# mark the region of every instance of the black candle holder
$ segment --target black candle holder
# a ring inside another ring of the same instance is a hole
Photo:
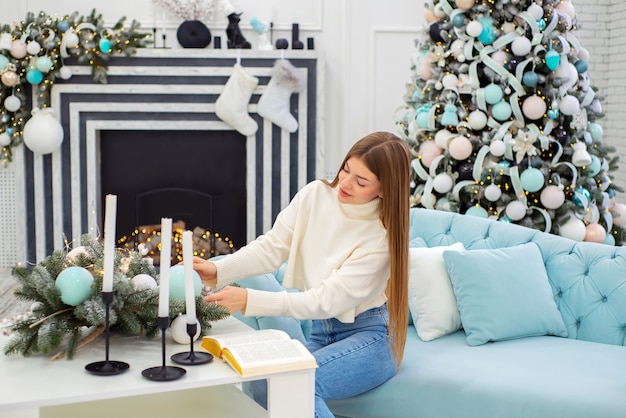
[[[158,316],[157,321],[158,325],[162,332],[162,365],[146,369],[142,371],[142,374],[146,379],[154,381],[169,381],[176,380],[182,377],[186,374],[186,370],[182,368],[174,366],[166,366],[166,353],[165,334],[169,324],[169,317],[162,317]]]
[[[190,338],[190,352],[183,352],[172,355],[171,360],[179,364],[190,365],[197,365],[209,363],[213,359],[213,355],[209,353],[203,352],[194,352],[194,336],[196,335],[198,323],[191,324],[187,323],[187,333]]]
[[[157,28],[155,27],[152,28],[153,38],[153,48],[157,48],[157,35],[156,37],[157,32]]]
[[[123,373],[129,369],[129,364],[124,362],[109,360],[109,348],[110,328],[109,324],[110,306],[113,300],[113,292],[102,292],[102,299],[105,305],[105,360],[91,363],[86,365],[85,368],[88,372],[98,375],[115,375]]]

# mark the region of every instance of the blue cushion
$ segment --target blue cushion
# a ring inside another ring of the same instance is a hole
[[[535,242],[506,248],[462,251],[445,251],[443,255],[453,288],[466,337],[467,344],[471,346],[481,345],[487,342],[543,335],[551,335],[567,337],[567,330],[556,305],[540,251]]]

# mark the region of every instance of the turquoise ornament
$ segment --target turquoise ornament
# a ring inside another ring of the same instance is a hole
[[[479,206],[472,206],[464,213],[467,215],[479,217],[483,218],[487,218],[488,217],[488,213],[483,207]]]
[[[613,235],[607,232],[606,237],[604,241],[604,244],[607,244],[613,246],[615,245],[615,239]]]
[[[506,216],[502,216],[499,220],[499,221],[507,223],[511,223],[512,221],[509,217],[505,215]]]
[[[579,187],[575,192],[573,197],[572,200],[574,204],[581,207],[585,205],[584,204],[583,200],[578,196],[583,196],[586,200],[588,203],[590,196],[590,191],[583,187]]]
[[[510,167],[510,161],[506,160],[501,160],[497,163],[502,167]]]
[[[101,38],[99,42],[99,48],[103,53],[108,54],[110,51],[111,53],[111,44],[109,39],[105,38]]]
[[[593,139],[596,140],[600,140],[603,134],[603,128],[598,124],[593,122],[588,124],[588,131]]]
[[[0,54],[0,71],[5,70],[9,63],[9,59],[4,55]]]
[[[184,266],[180,265],[171,267],[170,272],[170,299],[173,300],[185,301],[185,281]],[[199,275],[194,269],[193,273],[194,291],[195,297],[200,297],[201,295],[203,285]]]
[[[454,27],[459,28],[463,27],[465,25],[465,21],[466,17],[463,13],[457,13],[452,19],[452,23]]]
[[[500,86],[492,83],[488,85],[484,88],[484,93],[485,101],[489,104],[495,104],[502,100],[503,96],[503,92]]]
[[[574,63],[574,65],[578,73],[581,74],[585,73],[588,69],[588,65],[587,61],[580,59]]]
[[[558,67],[560,63],[560,58],[559,54],[555,51],[554,50],[550,50],[546,53],[545,58],[546,66],[552,71],[556,70]]]
[[[444,112],[441,119],[441,124],[444,126],[451,126],[449,125],[455,126],[459,123],[458,119],[456,105],[449,103],[445,105]]]
[[[528,168],[522,172],[520,176],[521,183],[523,188],[529,192],[533,193],[538,191],[543,187],[545,179],[542,173],[539,169],[533,168]]]
[[[40,84],[43,80],[43,73],[37,69],[33,68],[27,70],[26,74],[26,78],[29,83],[33,85],[37,85]]]
[[[540,31],[544,31],[546,29],[547,25],[546,21],[542,19],[538,19],[540,20],[537,20],[537,24],[538,28]]]
[[[600,172],[601,168],[601,163],[598,157],[592,154],[591,159],[591,163],[586,166],[585,169],[585,174],[591,177],[595,176]]]
[[[419,127],[423,129],[427,129],[428,127],[429,120],[430,118],[429,113],[432,106],[431,104],[424,104],[418,111],[416,117],[416,121]]]
[[[528,71],[523,74],[522,78],[522,82],[525,86],[529,87],[533,87],[537,85],[538,81],[538,75],[534,72],[532,71]]]
[[[51,59],[47,56],[42,56],[38,58],[37,57],[36,66],[37,70],[42,71],[40,72],[45,73],[49,71],[53,65]]]
[[[511,107],[506,101],[502,100],[494,105],[493,104],[492,110],[492,114],[495,119],[501,122],[509,119],[512,113]]]
[[[491,17],[482,17],[477,20],[482,25],[482,30],[477,39],[485,45],[489,45],[493,43],[497,38],[494,27],[493,20]]]
[[[552,120],[554,120],[558,118],[559,116],[559,110],[557,109],[549,109],[547,112],[548,117]]]
[[[92,292],[92,286],[94,279],[91,273],[86,268],[75,266],[67,268],[60,272],[55,281],[55,285],[61,294],[61,299],[65,304],[73,306],[79,305],[89,298]]]

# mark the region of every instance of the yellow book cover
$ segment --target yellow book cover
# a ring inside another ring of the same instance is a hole
[[[256,330],[217,335],[204,336],[200,346],[217,358],[228,363],[238,374],[244,377],[253,376],[269,373],[304,369],[317,367],[316,360],[300,341],[290,338],[288,334],[281,330],[266,329],[255,331]]]

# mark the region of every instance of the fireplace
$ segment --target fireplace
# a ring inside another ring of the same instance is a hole
[[[73,77],[67,81],[57,82],[52,89],[51,106],[58,114],[65,133],[61,148],[50,155],[36,155],[25,149],[14,161],[26,175],[19,180],[17,196],[23,203],[25,218],[17,233],[23,237],[23,260],[38,262],[53,251],[78,240],[82,234],[99,235],[102,230],[104,195],[108,193],[118,194],[118,236],[125,234],[130,225],[139,222],[133,196],[152,189],[178,187],[212,195],[214,204],[213,216],[215,232],[229,236],[238,248],[269,229],[279,211],[286,206],[296,191],[310,181],[323,176],[323,144],[317,133],[322,131],[323,119],[318,107],[323,101],[322,87],[317,78],[323,71],[323,64],[313,51],[288,51],[284,57],[306,75],[306,89],[291,97],[290,110],[298,122],[298,130],[292,134],[283,130],[256,114],[256,104],[268,83],[273,62],[281,57],[280,51],[190,50],[164,50],[148,48],[140,50],[134,57],[110,57],[108,84],[96,84],[91,81],[90,68],[72,64]],[[257,134],[245,137],[215,116],[215,104],[238,59],[247,72],[259,78],[259,84],[248,105],[248,113],[259,125]],[[145,181],[144,174],[154,180],[152,185],[131,184]],[[109,182],[118,174],[123,177],[114,185]],[[151,213],[152,219],[167,214]],[[223,220],[225,212],[231,220]],[[210,148],[199,151],[204,144]]]

